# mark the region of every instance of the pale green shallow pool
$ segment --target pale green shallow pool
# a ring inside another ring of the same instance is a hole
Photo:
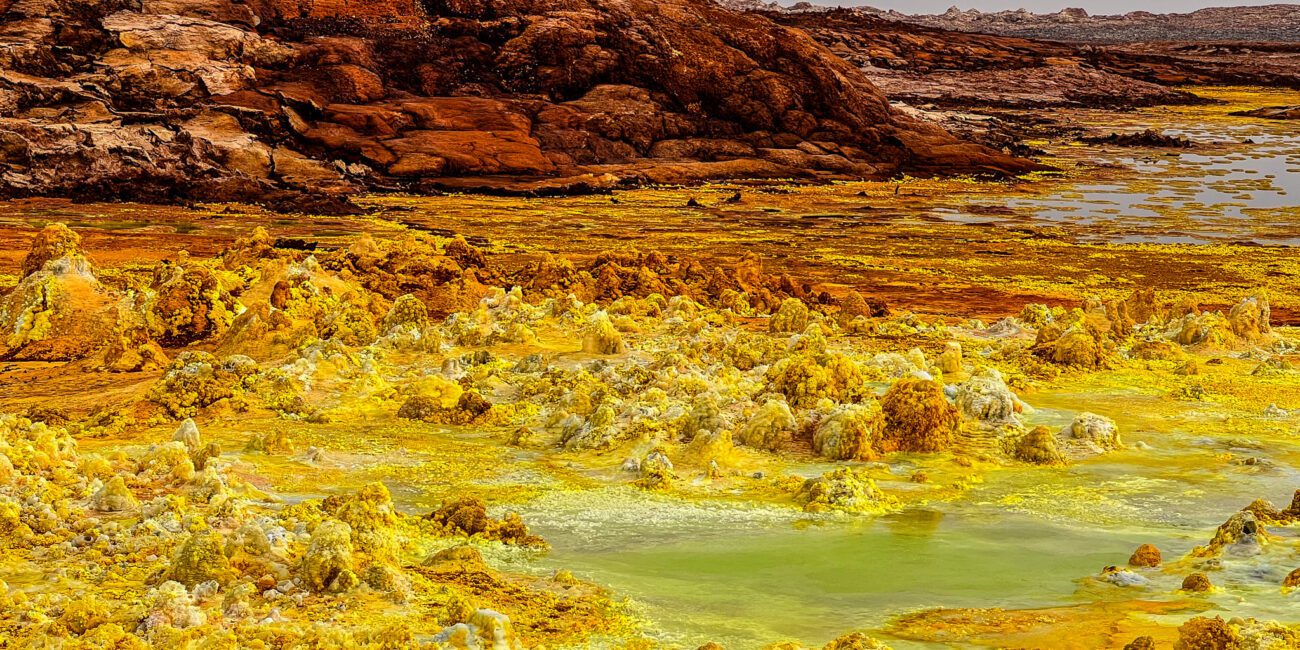
[[[673,539],[652,539],[632,528],[621,548],[585,549],[581,539],[567,538],[563,531],[537,527],[555,546],[548,561],[596,579],[633,599],[655,628],[665,629],[664,639],[692,647],[713,639],[731,648],[749,648],[784,639],[821,644],[850,629],[880,627],[890,615],[936,606],[1036,606],[1069,600],[1075,578],[1095,572],[1131,550],[1133,544],[1112,531],[1073,529],[1010,517],[994,519],[918,511],[871,522],[835,523],[803,529],[699,531]]]
[[[1205,541],[1228,514],[1261,495],[1283,502],[1300,483],[1300,472],[1284,464],[1264,473],[1247,468],[1215,469],[1209,458],[1232,445],[1232,438],[1190,431],[1189,426],[1206,414],[1192,408],[1171,419],[1142,408],[1140,390],[1101,394],[1043,392],[1032,397],[1040,405],[1029,421],[1057,426],[1084,403],[1119,421],[1130,449],[1066,468],[994,471],[956,502],[933,504],[882,517],[811,518],[791,508],[677,500],[628,487],[551,493],[519,509],[531,526],[553,545],[545,556],[519,561],[521,569],[544,573],[563,568],[625,596],[656,639],[690,649],[712,640],[736,650],[787,640],[820,645],[853,629],[867,630],[896,648],[931,647],[889,637],[880,630],[892,616],[935,607],[1026,608],[1137,598],[1170,599],[1183,575],[1152,573],[1150,587],[1121,588],[1081,582],[1108,565],[1122,565],[1138,544],[1154,543],[1173,561]],[[1223,614],[1292,619],[1300,602],[1269,589],[1255,590],[1260,571],[1284,574],[1288,567],[1260,565],[1215,576],[1223,584],[1240,581],[1236,589],[1208,599]],[[816,476],[823,466],[797,468],[798,472]],[[902,462],[896,473],[910,472]]]
[[[1197,542],[1192,532],[1164,526],[1105,527],[1057,523],[991,506],[972,505],[914,509],[883,517],[802,520],[797,512],[720,506],[675,506],[658,497],[614,489],[547,498],[539,509],[524,508],[526,518],[552,545],[552,551],[525,566],[537,572],[564,568],[626,596],[656,639],[689,648],[714,640],[731,649],[755,648],[784,639],[819,645],[850,630],[880,628],[892,616],[932,607],[1038,607],[1092,601],[1097,593],[1076,598],[1077,580],[1125,560],[1138,544],[1152,541],[1171,554],[1183,554]],[[925,647],[889,638],[894,647]]]

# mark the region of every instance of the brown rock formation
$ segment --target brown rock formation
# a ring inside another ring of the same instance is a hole
[[[977,34],[943,22],[914,24],[913,18],[897,14],[876,15],[864,9],[793,12],[761,12],[776,22],[803,29],[837,54],[862,67],[870,79],[892,98],[965,106],[1043,107],[1056,105],[1131,106],[1201,101],[1179,86],[1226,84],[1300,88],[1300,46],[1293,42],[1178,42],[1171,32],[1150,42],[1113,39],[1113,45],[1078,44],[1088,38],[1069,38],[1065,41],[1036,40],[1027,34],[979,29]],[[1228,9],[1250,14],[1256,8],[1240,7]],[[1108,26],[1100,28],[1098,34],[1114,35]],[[1292,9],[1285,12],[1294,17],[1300,13]]]
[[[1295,120],[1300,119],[1300,106],[1275,106],[1243,111],[1234,112],[1230,115],[1245,117],[1256,117],[1277,120]]]
[[[4,48],[0,48],[0,191],[7,195],[56,195],[165,201],[243,199],[308,210],[344,209],[347,194],[366,188],[461,186],[501,187],[526,180],[537,192],[644,182],[688,182],[721,177],[862,177],[909,173],[973,172],[1001,175],[1027,171],[1036,165],[955,139],[938,128],[895,113],[862,73],[799,31],[776,25],[764,17],[730,11],[705,0],[361,0],[198,0],[52,0],[44,3],[2,3]],[[294,198],[304,192],[319,199],[312,204]]]
[[[1103,136],[1091,136],[1080,138],[1084,142],[1095,144],[1106,144],[1124,147],[1146,147],[1184,149],[1190,148],[1194,145],[1187,137],[1168,135],[1152,129],[1147,129],[1139,132],[1123,133],[1113,133]]]
[[[908,16],[894,11],[879,13],[888,18],[952,30],[1080,42],[1110,43],[1167,41],[1263,41],[1296,42],[1300,33],[1300,6],[1279,3],[1265,6],[1229,6],[1208,8],[1186,13],[1157,14],[1144,11],[1135,11],[1120,15],[1091,15],[1083,9],[1065,9],[1054,13],[1036,14],[1024,9],[984,13],[977,10],[950,10],[944,14]]]

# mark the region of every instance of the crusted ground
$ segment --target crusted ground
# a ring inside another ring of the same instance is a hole
[[[1229,472],[1291,464],[1298,452],[1283,433],[1300,405],[1294,382],[1292,331],[1273,327],[1268,292],[1249,292],[1222,311],[1204,310],[1188,299],[1141,289],[1120,300],[1085,299],[1080,306],[1030,305],[996,322],[891,311],[873,295],[831,295],[776,274],[759,257],[713,269],[658,254],[605,254],[591,261],[550,256],[513,271],[463,239],[408,233],[401,238],[356,237],[346,249],[308,251],[256,228],[217,255],[166,260],[152,268],[85,269],[118,311],[76,311],[77,297],[22,305],[46,310],[51,327],[8,340],[5,399],[7,538],[15,573],[6,627],[15,639],[65,635],[85,643],[148,643],[163,648],[187,639],[370,645],[423,642],[458,647],[499,631],[508,644],[583,644],[597,638],[636,639],[642,633],[603,592],[560,575],[542,581],[489,569],[492,555],[545,547],[508,508],[550,492],[626,485],[679,499],[755,502],[809,517],[874,516],[924,504],[962,501],[992,473],[1036,473],[1117,456],[1139,463],[1146,450],[1187,439],[1184,431],[1165,441],[1123,411],[1126,403],[1144,403],[1150,418],[1173,417],[1231,450],[1242,435],[1260,441],[1257,456],[1227,450],[1208,462]],[[1149,586],[1142,595],[1187,613],[1180,584],[1188,571],[1230,572],[1233,588],[1270,580],[1266,573],[1219,558],[1229,546],[1268,544],[1249,563],[1285,561],[1291,544],[1264,529],[1291,525],[1294,510],[1254,504],[1249,524],[1231,520],[1187,559],[1101,573],[1097,584]],[[53,224],[40,232],[21,267],[58,290],[83,254],[74,232]],[[1033,616],[1043,636],[1144,610],[1121,604]],[[882,632],[893,636],[942,641],[952,612],[919,613]],[[1024,623],[985,613],[980,634],[995,646],[1022,638]],[[1172,636],[1170,628],[1129,621],[1103,639],[1109,645],[1130,632]],[[1209,409],[1242,423],[1228,432],[1179,413]],[[1283,629],[1236,622],[1223,635],[1289,634]],[[1065,425],[1043,428],[1035,407],[1070,414]],[[1069,508],[1076,498],[1064,487],[1043,497]],[[843,465],[809,477],[803,467],[828,460]],[[1198,451],[1175,462],[1207,467]],[[38,578],[66,575],[53,591]],[[1043,508],[1021,497],[1007,507]],[[1076,394],[1112,397],[1095,405]]]

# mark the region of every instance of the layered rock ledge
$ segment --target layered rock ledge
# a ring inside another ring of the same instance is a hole
[[[899,114],[861,72],[800,31],[700,0],[407,0],[396,2],[241,0],[0,1],[0,192],[9,197],[39,195],[155,201],[247,200],[285,209],[328,212],[348,209],[346,196],[363,190],[469,188],[541,193],[588,190],[646,183],[681,183],[723,178],[857,178],[942,173],[1014,175],[1038,166],[958,139],[939,128]]]

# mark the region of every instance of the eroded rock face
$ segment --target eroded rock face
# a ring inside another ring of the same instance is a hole
[[[993,106],[1029,109],[1053,106],[1136,106],[1167,103],[1193,103],[1199,100],[1193,94],[1130,75],[1123,62],[1098,61],[1099,54],[1068,44],[938,29],[884,19],[860,10],[837,10],[833,11],[774,13],[765,14],[781,24],[799,27],[858,67],[893,100],[917,104],[936,104],[948,107]]]
[[[1300,106],[1275,106],[1250,110],[1234,112],[1231,115],[1243,117],[1255,117],[1278,120],[1295,120],[1300,119]]]
[[[1234,7],[1183,14],[1082,17],[1065,12],[1040,16],[1022,10],[983,15],[976,11],[957,11],[938,16],[911,16],[864,7],[844,9],[766,6],[754,0],[723,0],[723,4],[744,10],[757,11],[779,23],[803,29],[840,56],[862,68],[868,78],[894,100],[952,110],[998,107],[1031,110],[1054,106],[1124,107],[1204,102],[1185,87],[1200,85],[1256,85],[1295,88],[1300,82],[1300,72],[1295,64],[1294,25],[1300,15],[1294,6]],[[988,135],[940,115],[926,117],[968,137],[1001,148],[1006,125],[988,125]],[[1264,118],[1295,115],[1296,110],[1278,106],[1255,114]],[[1038,30],[1044,24],[1064,29]]]
[[[779,26],[761,16],[737,13],[703,0],[579,0],[288,2],[282,0],[124,3],[55,1],[10,6],[7,34],[13,42],[0,53],[0,190],[7,194],[156,200],[254,200],[295,210],[346,210],[342,197],[371,186],[423,188],[445,185],[559,191],[644,182],[688,182],[724,177],[867,177],[907,171],[1015,174],[1035,165],[957,140],[944,131],[897,114],[864,75],[798,30]],[[303,192],[321,199],[308,205],[292,197]]]
[[[947,29],[1014,36],[1057,39],[1075,42],[1097,42],[1196,41],[1219,42],[1232,41],[1295,42],[1296,26],[1300,24],[1300,12],[1294,5],[1275,4],[1261,7],[1221,7],[1202,9],[1194,12],[1161,14],[1139,11],[1118,15],[1091,15],[1083,9],[1071,8],[1052,13],[1039,14],[1023,9],[988,12],[952,9],[942,14],[909,16],[895,11],[882,12],[869,9],[889,18]]]

